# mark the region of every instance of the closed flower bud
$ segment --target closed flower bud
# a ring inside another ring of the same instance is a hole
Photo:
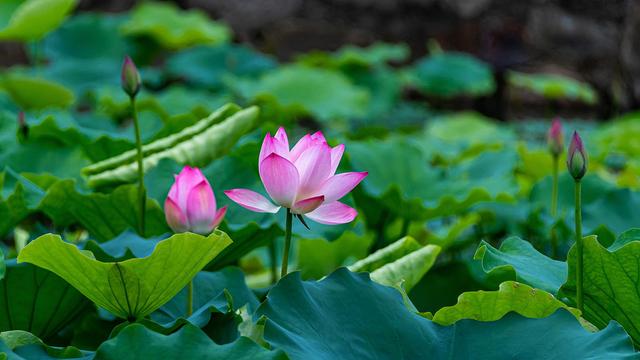
[[[166,219],[168,224],[174,232],[183,232],[188,231],[205,235],[211,233],[221,222],[226,212],[227,206],[218,209],[212,188],[207,180],[198,168],[193,168],[186,165],[179,174],[175,176],[175,181],[170,190],[165,202],[164,210]]]
[[[552,124],[548,132],[547,136],[547,140],[548,146],[550,151],[553,156],[558,157],[562,153],[563,149],[563,133],[561,121],[556,117],[552,122]]]
[[[140,75],[134,63],[129,56],[126,56],[123,63],[121,73],[121,85],[124,91],[132,98],[136,96],[140,89],[141,84],[141,80]]]
[[[575,180],[579,180],[583,178],[586,173],[588,164],[588,157],[581,139],[577,132],[574,132],[572,138],[569,148],[567,156],[567,166],[568,170],[571,175]]]

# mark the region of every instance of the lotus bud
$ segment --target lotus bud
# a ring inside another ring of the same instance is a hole
[[[558,157],[562,153],[563,149],[563,131],[561,122],[559,118],[554,118],[552,124],[548,132],[547,137],[547,141],[549,149],[551,153],[554,157]]]
[[[175,181],[170,190],[164,206],[166,220],[171,229],[175,232],[183,232],[188,231],[204,235],[208,235],[216,227],[220,224],[227,210],[226,206],[217,210],[216,200],[212,189],[209,183],[199,169],[185,166],[179,174],[175,176]]]
[[[124,91],[132,98],[136,96],[140,89],[141,83],[141,78],[136,66],[129,56],[125,56],[121,72],[121,85]]]
[[[585,174],[587,170],[588,162],[588,158],[582,141],[578,133],[574,131],[571,142],[569,148],[567,158],[567,166],[568,170],[572,177],[576,180],[582,179]]]

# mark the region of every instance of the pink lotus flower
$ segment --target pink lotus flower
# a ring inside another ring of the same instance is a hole
[[[567,167],[571,175],[575,180],[579,180],[583,178],[586,173],[588,165],[588,157],[581,138],[578,133],[574,131],[570,144],[567,156]]]
[[[218,210],[214,194],[210,184],[199,169],[194,167],[185,166],[179,174],[175,176],[175,181],[170,190],[165,202],[164,207],[166,220],[168,224],[174,232],[184,232],[189,231],[205,235],[211,233],[213,229],[219,225],[225,215],[227,208],[226,206]]]
[[[322,133],[318,132],[302,137],[294,147],[290,149],[288,139],[285,131],[281,126],[273,137],[268,132],[263,142],[259,157],[259,174],[267,192],[276,205],[260,194],[247,189],[232,189],[224,192],[232,200],[247,209],[257,212],[277,213],[281,207],[289,208],[293,214],[303,215],[318,223],[333,225],[351,222],[358,215],[356,210],[338,201],[347,194],[367,176],[368,172],[352,172],[335,174],[344,151],[344,144],[332,148],[328,145]]]

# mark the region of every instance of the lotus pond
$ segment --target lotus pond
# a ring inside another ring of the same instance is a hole
[[[432,103],[467,101],[489,96],[497,89],[490,66],[467,54],[445,51],[432,42],[427,56],[413,60],[406,45],[379,43],[366,47],[346,46],[334,52],[309,52],[285,63],[234,40],[231,29],[196,10],[181,10],[168,3],[145,2],[126,13],[74,12],[75,0],[10,0],[0,3],[0,40],[18,42],[25,50],[29,63],[3,69],[0,81],[0,359],[640,359],[640,114],[632,113],[602,122],[550,116],[503,123],[472,111],[441,109]],[[591,86],[566,77],[509,72],[507,86],[526,97],[590,107],[598,100]]]

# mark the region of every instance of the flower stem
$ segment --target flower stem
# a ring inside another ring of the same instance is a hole
[[[141,135],[138,117],[137,115],[135,99],[134,97],[130,97],[132,117],[134,122],[137,153],[138,177],[138,196],[140,213],[139,216],[139,227],[138,231],[141,236],[144,237],[145,226],[146,200],[146,190],[144,184],[144,176],[143,159]]]
[[[275,239],[272,239],[272,240],[269,245],[269,253],[271,269],[271,280],[272,284],[275,284],[277,280],[277,265],[276,248]]]
[[[285,242],[282,262],[281,273],[281,278],[287,274],[288,262],[288,257],[291,243],[292,229],[292,214],[290,209],[287,209],[286,214]]]
[[[551,215],[555,223],[557,214],[558,190],[558,184],[559,162],[559,157],[555,155],[553,157],[552,182],[552,187],[551,210]],[[551,231],[552,258],[558,258],[558,240],[556,231],[554,226]]]
[[[577,302],[578,309],[582,312],[584,311],[583,300],[583,246],[584,248],[582,233],[581,201],[581,184],[580,180],[575,180],[575,230],[576,234],[577,258],[576,274]]]
[[[188,285],[187,286],[187,317],[191,316],[193,312],[193,281],[190,281]]]

